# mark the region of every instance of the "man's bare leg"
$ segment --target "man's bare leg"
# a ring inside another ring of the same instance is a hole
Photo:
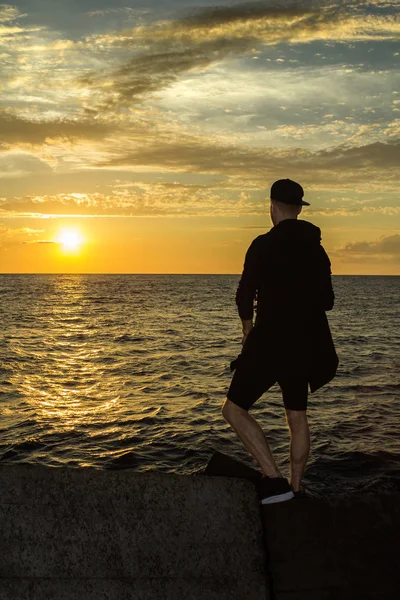
[[[310,450],[310,435],[306,411],[286,410],[286,416],[290,432],[290,481],[293,491],[299,491],[302,478],[304,473]]]
[[[262,472],[269,477],[281,477],[280,472],[275,462],[264,433],[262,429],[255,419],[245,410],[233,403],[227,398],[222,408],[222,413],[226,421],[232,426],[247,449],[257,462],[261,468]]]

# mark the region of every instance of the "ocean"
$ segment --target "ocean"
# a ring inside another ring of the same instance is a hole
[[[259,468],[220,412],[232,375],[228,366],[241,350],[241,323],[235,306],[235,294],[240,275],[27,275],[5,274],[0,275],[0,464],[28,463],[59,467],[129,468],[138,472],[154,470],[165,473],[198,474],[205,468],[215,450]],[[308,397],[312,448],[304,483],[318,495],[345,494],[400,490],[400,276],[333,276],[335,307],[327,314],[340,363],[336,379]],[[279,385],[275,384],[250,410],[266,434],[282,473],[289,475],[289,439]]]

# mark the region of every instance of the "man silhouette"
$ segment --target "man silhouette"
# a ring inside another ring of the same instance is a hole
[[[254,239],[247,251],[242,274],[236,293],[236,302],[243,327],[242,352],[231,364],[231,369],[235,370],[222,411],[223,416],[236,432],[263,472],[258,488],[261,503],[266,504],[288,500],[302,494],[301,483],[310,451],[310,436],[307,415],[308,385],[312,393],[331,380],[336,374],[338,361],[325,312],[333,308],[334,296],[331,279],[331,263],[321,243],[321,230],[308,221],[296,220],[304,205],[310,204],[302,200],[304,193],[301,185],[289,179],[280,179],[272,185],[270,195],[270,214],[273,226],[268,232]],[[248,412],[251,406],[277,381],[281,389],[290,435],[290,484],[281,474],[272,454],[262,428]],[[253,327],[254,303],[257,299],[255,323]]]

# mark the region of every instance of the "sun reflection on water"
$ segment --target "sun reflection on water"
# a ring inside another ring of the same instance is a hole
[[[48,311],[46,315],[47,326],[41,340],[40,345],[36,344],[32,349],[35,364],[33,368],[14,378],[14,382],[19,388],[35,413],[35,417],[41,425],[51,426],[52,430],[67,430],[109,420],[118,408],[120,397],[104,378],[104,368],[100,356],[104,349],[100,344],[92,345],[90,338],[94,336],[93,317],[85,297],[85,285],[81,276],[75,275],[71,277],[60,277],[55,280],[53,292],[55,296],[54,301],[48,304]]]

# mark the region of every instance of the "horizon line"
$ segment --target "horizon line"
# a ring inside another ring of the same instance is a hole
[[[187,275],[192,276],[196,275],[235,276],[241,276],[242,273],[180,273],[176,272],[170,273],[153,273],[131,272],[0,272],[0,275],[150,275],[154,276],[161,275]],[[371,273],[365,274],[353,273],[339,274],[333,274],[330,276],[335,277],[339,276],[342,277],[350,276],[365,277],[399,277],[400,274],[381,274]]]

